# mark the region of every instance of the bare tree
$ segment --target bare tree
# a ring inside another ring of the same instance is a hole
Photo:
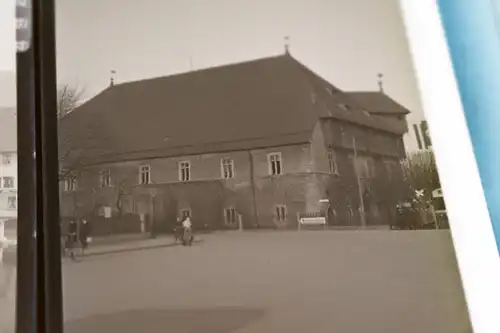
[[[430,150],[428,151],[420,151],[412,154],[403,162],[403,166],[406,182],[412,191],[420,190],[424,190],[425,199],[429,201],[432,191],[441,187],[437,167],[435,161],[434,153]]]
[[[59,179],[64,180],[68,179],[80,171],[87,163],[90,155],[98,155],[104,151],[107,142],[104,137],[103,124],[100,123],[100,119],[88,119],[78,123],[75,129],[75,122],[66,117],[78,107],[84,94],[84,90],[77,85],[61,84],[58,89],[59,145],[59,158],[60,166]],[[79,128],[85,129],[80,132]]]
[[[107,141],[103,138],[104,134],[103,128],[100,119],[92,118],[77,122],[72,119],[73,115],[70,115],[79,105],[84,92],[80,87],[67,84],[62,84],[58,90],[58,110],[59,127],[58,131],[59,149],[59,181],[67,183],[65,186],[70,187],[75,217],[78,213],[78,205],[80,194],[79,183],[83,174],[85,173],[85,168],[89,163],[92,156],[96,156],[102,154]],[[73,188],[73,182],[75,182],[77,188]]]
[[[58,89],[58,100],[57,111],[59,119],[65,116],[71,112],[77,107],[83,96],[84,90],[80,87],[76,86],[72,86],[68,84],[61,84]]]
[[[57,106],[57,115],[59,120],[60,120],[74,110],[78,106],[83,94],[83,89],[77,86],[73,86],[68,84],[62,84],[58,87]],[[77,168],[69,167],[67,161],[71,159],[74,161],[79,159],[75,158],[75,154],[80,154],[80,152],[75,152],[75,149],[68,147],[67,140],[64,134],[59,131],[59,159],[61,167],[59,174],[59,180],[66,180],[74,176],[73,171]]]

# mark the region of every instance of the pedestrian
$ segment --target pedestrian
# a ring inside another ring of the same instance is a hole
[[[189,216],[188,216],[183,220],[182,224],[183,232],[183,245],[189,245],[189,247],[192,243],[193,238],[192,233],[192,224],[191,220]]]
[[[69,251],[70,257],[71,259],[75,259],[74,251],[74,247],[75,247],[78,241],[78,225],[76,221],[72,219],[69,223],[66,243],[66,247]]]
[[[174,233],[175,242],[182,241],[183,229],[184,229],[182,224],[183,220],[179,217],[177,217],[176,220],[173,231]]]
[[[66,248],[66,235],[67,233],[64,227],[62,220],[60,219],[59,223],[60,229],[60,240],[61,256],[63,257],[65,256]]]
[[[79,236],[80,240],[80,243],[82,247],[82,254],[84,254],[86,249],[88,248],[88,245],[91,240],[91,227],[87,220],[83,218],[80,228]]]

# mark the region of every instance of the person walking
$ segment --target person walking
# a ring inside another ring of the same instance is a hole
[[[182,223],[183,235],[183,245],[187,245],[191,246],[193,240],[192,229],[192,224],[191,219],[188,215],[183,221]]]
[[[82,254],[85,254],[85,251],[88,247],[91,237],[91,227],[87,220],[83,218],[80,228],[79,233],[80,243],[82,247]]]
[[[69,221],[68,230],[66,241],[66,248],[69,252],[70,258],[74,260],[75,259],[75,255],[74,248],[75,248],[78,241],[78,225],[76,221],[74,220]]]

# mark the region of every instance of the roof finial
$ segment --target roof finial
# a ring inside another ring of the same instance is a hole
[[[116,71],[115,70],[111,70],[110,83],[110,87],[114,86],[114,76],[116,73]]]
[[[380,73],[376,76],[378,76],[378,83],[380,92],[382,93],[384,92],[383,83],[383,79],[384,75],[381,73]]]
[[[285,36],[285,54],[287,54],[287,55],[291,53],[289,51],[290,47],[290,38],[289,36]]]

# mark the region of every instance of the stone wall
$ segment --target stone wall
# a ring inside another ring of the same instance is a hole
[[[328,210],[328,206],[320,203],[321,199],[330,199],[329,223],[336,225],[360,225],[360,192],[354,167],[352,138],[356,136],[357,160],[361,164],[369,160],[373,162],[374,174],[362,179],[362,192],[368,224],[388,224],[393,213],[395,201],[403,195],[403,176],[399,161],[405,155],[401,137],[330,120],[321,120],[311,134],[311,142],[307,144],[253,150],[126,162],[96,166],[78,172],[78,190],[70,192],[61,191],[61,215],[67,217],[73,216],[104,215],[119,216],[125,214],[139,215],[143,221],[147,215],[163,230],[168,230],[183,209],[190,209],[196,228],[234,228],[225,224],[224,210],[231,208],[240,214],[245,228],[288,228],[297,226],[297,213],[311,213]],[[283,175],[275,176],[269,174],[269,157],[270,153],[281,153]],[[228,158],[234,162],[234,178],[222,179],[221,160]],[[183,161],[189,161],[191,178],[188,182],[179,182],[179,163]],[[144,185],[139,184],[139,167],[149,165],[151,172],[151,183]],[[109,170],[111,175],[111,186],[101,187],[99,174],[104,170]],[[334,154],[338,172],[332,172],[328,158],[328,154]],[[286,216],[282,219],[277,218],[276,206],[286,206]]]

